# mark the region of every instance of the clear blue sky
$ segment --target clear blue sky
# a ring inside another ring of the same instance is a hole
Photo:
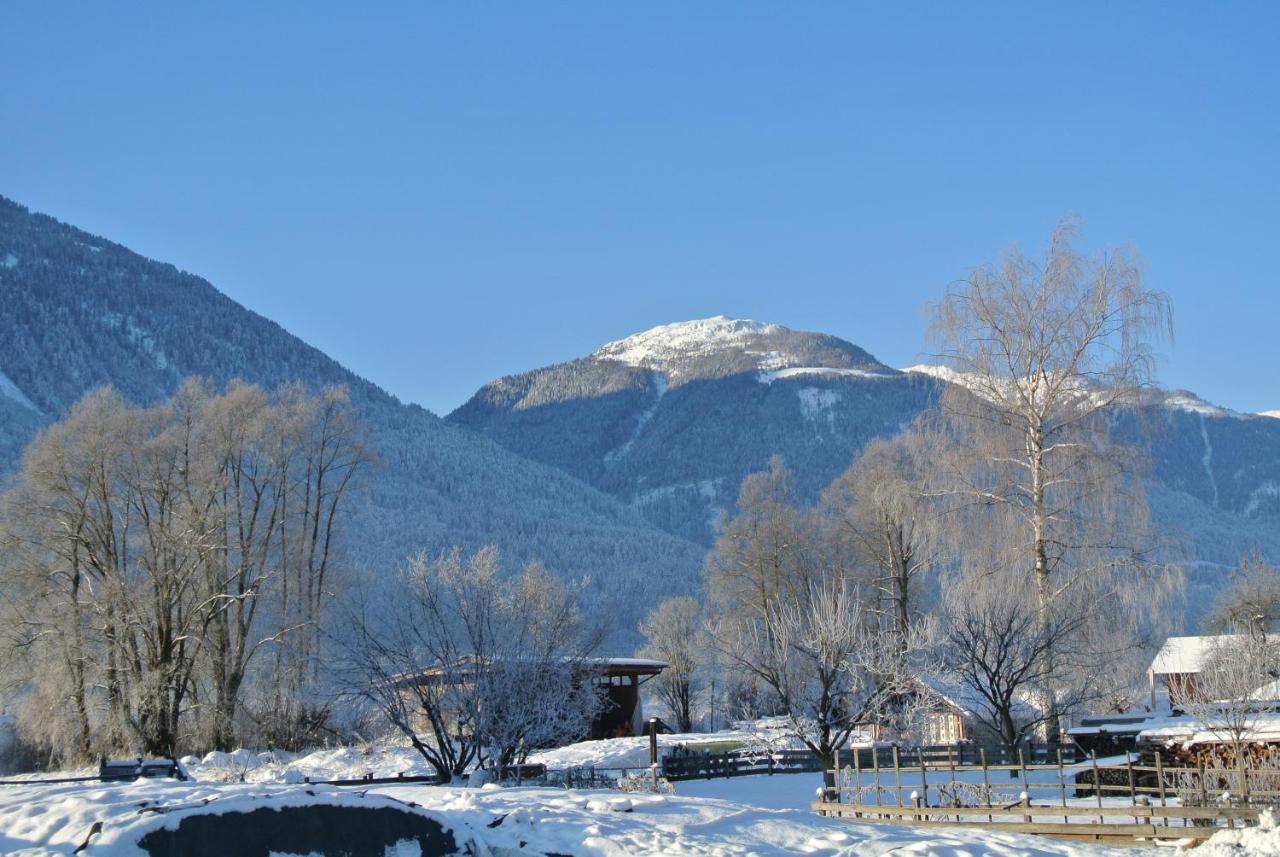
[[[1064,213],[1084,215],[1090,245],[1132,243],[1144,258],[1148,284],[1172,294],[1178,336],[1161,379],[1242,411],[1280,408],[1280,292],[1276,261],[1280,216],[1280,3],[668,3],[204,4],[6,3],[0,34],[0,194],[194,272],[404,398],[446,413],[493,377],[588,353],[601,343],[659,323],[723,313],[838,334],[899,367],[920,359],[923,303],[1013,241],[1037,249]]]

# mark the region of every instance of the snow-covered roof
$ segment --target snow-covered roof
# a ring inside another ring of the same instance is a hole
[[[1231,636],[1183,636],[1168,638],[1152,660],[1148,671],[1150,675],[1189,674],[1199,673],[1206,657],[1213,646],[1229,640]]]
[[[1146,728],[1139,733],[1139,740],[1163,743],[1172,741],[1187,746],[1209,743],[1222,743],[1233,730],[1214,726],[1212,722],[1203,722],[1192,715],[1182,714],[1153,718]],[[1247,733],[1242,735],[1248,741],[1280,743],[1280,711],[1257,711],[1252,714],[1247,725]],[[1246,725],[1233,717],[1232,720],[1240,725]]]
[[[1230,645],[1243,638],[1242,635],[1210,635],[1208,636],[1191,636],[1171,637],[1167,639],[1152,661],[1148,671],[1150,676],[1177,674],[1195,674],[1200,672],[1207,657],[1215,646]],[[1280,639],[1275,635],[1267,635],[1272,639]]]
[[[920,684],[965,715],[990,711],[990,703],[973,689],[962,683],[943,676],[931,675],[920,675],[915,678]],[[1036,716],[1040,711],[1040,706],[1033,694],[1022,692],[1017,695],[1014,714],[1020,716]]]

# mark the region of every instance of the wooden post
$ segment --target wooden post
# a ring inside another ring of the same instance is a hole
[[[1065,774],[1062,755],[1061,745],[1057,747],[1056,754],[1059,780],[1061,803],[1065,809],[1067,805],[1065,783]],[[1070,823],[1069,817],[1064,815],[1064,823]]]
[[[1024,805],[1029,807],[1031,800],[1031,792],[1029,786],[1029,778],[1023,749],[1020,745],[1018,748],[1018,760],[1021,771],[1023,783],[1023,793],[1025,796]],[[1031,816],[1024,816],[1024,822],[1029,824],[1031,821]]]
[[[950,786],[952,793],[955,798],[955,803],[957,807],[957,811],[956,820],[958,824],[961,820],[959,810],[960,801],[958,794],[956,775],[956,768],[953,753],[953,748],[950,744],[948,747],[948,759],[951,781]]]
[[[1136,808],[1136,791],[1131,758],[1130,753],[1126,750],[1126,761],[1127,777],[1131,800],[1131,807]],[[1140,823],[1138,817],[1135,812],[1134,819],[1135,826]]]
[[[1198,760],[1201,800],[1201,806],[1208,806],[1208,802],[1206,778],[1206,773],[1204,761],[1201,755]]]
[[[989,774],[985,749],[980,747],[979,752],[983,775],[984,794],[987,806],[990,810],[991,806],[991,792],[989,780]],[[993,823],[993,817],[989,813],[988,818],[989,823]]]
[[[1242,785],[1242,795],[1245,807],[1251,804],[1250,795],[1250,787],[1248,778],[1247,761],[1247,747],[1246,751],[1242,751],[1239,755],[1238,766],[1240,768]]]
[[[861,787],[860,751],[856,747],[853,751],[855,777],[854,804],[862,804]],[[855,818],[860,814],[855,812]]]
[[[917,746],[917,754],[921,777],[922,789],[922,806],[926,807],[930,806],[928,795],[928,786],[925,765],[921,748]]]
[[[903,806],[902,799],[902,791],[900,779],[900,765],[899,750],[896,743],[892,749],[892,755],[894,767],[895,792],[899,806]]]
[[[1091,757],[1093,776],[1093,784],[1098,808],[1102,808],[1102,798],[1100,777],[1097,765],[1096,749],[1091,750]],[[1105,823],[1105,819],[1099,815],[1099,824]]]
[[[1161,753],[1158,746],[1155,751],[1155,758],[1157,773],[1160,803],[1162,808],[1167,807],[1164,776]],[[1167,827],[1169,823],[1168,815],[1163,816],[1163,825]]]
[[[878,748],[874,747],[874,742],[871,750],[875,783],[876,806],[880,806],[881,797],[880,774],[879,759]]]
[[[649,748],[649,762],[650,766],[654,766],[658,763],[657,752],[657,731],[658,719],[655,717],[649,719],[648,726]]]

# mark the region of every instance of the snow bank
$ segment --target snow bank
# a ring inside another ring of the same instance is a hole
[[[409,811],[435,821],[463,843],[474,838],[468,829],[440,815],[407,806],[404,801],[390,796],[315,786],[279,787],[215,784],[196,784],[144,779],[130,783],[0,786],[0,853],[24,857],[48,857],[78,853],[88,857],[132,857],[143,854],[136,843],[155,830],[177,830],[181,821],[192,816],[251,812],[255,810],[323,806]]]
[[[1260,817],[1260,824],[1256,827],[1224,831],[1215,835],[1193,852],[1198,857],[1280,857],[1280,829],[1272,812],[1264,811]]]

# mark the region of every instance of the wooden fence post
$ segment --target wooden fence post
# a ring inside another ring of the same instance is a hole
[[[989,775],[985,748],[979,748],[980,762],[982,767],[983,777],[984,792],[987,808],[990,809],[992,805],[991,800],[991,791],[989,779]],[[990,813],[988,815],[988,823],[993,823],[993,818]]]
[[[1018,760],[1021,771],[1023,783],[1022,802],[1025,806],[1029,806],[1031,801],[1031,793],[1029,785],[1029,778],[1023,749],[1020,745],[1018,748]],[[1024,816],[1024,823],[1031,823],[1031,816]]]
[[[1198,756],[1198,761],[1201,801],[1201,806],[1208,806],[1208,802],[1205,764],[1202,756]]]
[[[880,806],[881,802],[880,768],[879,763],[879,757],[878,748],[872,746],[872,758],[875,784],[876,806]]]
[[[930,806],[928,796],[928,788],[926,772],[922,751],[918,746],[917,751],[918,762],[920,766],[922,789],[922,799],[924,808]]]
[[[1126,751],[1126,762],[1127,776],[1131,800],[1131,807],[1136,809],[1136,792],[1131,757],[1129,751]],[[1140,823],[1135,811],[1134,820],[1135,825]]]
[[[1063,807],[1066,808],[1067,804],[1065,784],[1065,774],[1063,762],[1061,746],[1059,745],[1056,753],[1059,781],[1061,802]],[[1069,823],[1069,817],[1064,815],[1064,823]]]
[[[858,804],[862,803],[861,784],[860,751],[855,748],[853,752],[855,777],[855,786],[853,803]],[[856,818],[859,814],[855,813]]]
[[[1158,746],[1155,751],[1155,758],[1157,773],[1160,803],[1162,808],[1167,808],[1165,786],[1162,757]],[[1163,815],[1163,826],[1168,826],[1169,822],[1168,815]]]
[[[1091,750],[1091,757],[1093,776],[1093,784],[1098,808],[1102,809],[1102,798],[1100,777],[1097,765],[1096,749]],[[1100,814],[1099,819],[1099,824],[1104,823],[1104,819]]]
[[[902,798],[902,791],[900,779],[900,765],[899,750],[896,744],[892,747],[892,755],[894,767],[894,771],[895,793],[898,805],[903,807]]]

